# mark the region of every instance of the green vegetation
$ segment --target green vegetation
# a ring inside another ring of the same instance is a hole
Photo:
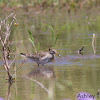
[[[56,34],[53,27],[47,24],[42,23],[42,24],[47,26],[51,29],[52,33],[53,46],[53,48],[54,48],[57,42],[59,36],[63,30],[66,26],[67,25],[62,26],[62,27],[58,33],[56,37],[55,34]],[[29,40],[32,44],[35,50],[36,53],[37,51],[38,50],[39,52],[40,48],[40,43],[38,43],[38,47],[37,45],[38,49],[36,49],[36,47],[35,43],[34,38],[30,30],[28,28],[28,32],[30,36],[30,38],[28,38]]]
[[[53,48],[54,48],[57,42],[58,38],[62,31],[66,26],[66,25],[63,26],[58,33],[56,37],[55,34],[56,34],[53,27],[47,24],[42,23],[42,24],[47,26],[51,29],[52,33],[53,46]],[[36,46],[34,40],[34,38],[30,30],[28,28],[28,32],[30,36],[30,38],[28,38],[29,40],[32,44],[35,50],[36,53],[37,51]],[[38,52],[40,49],[40,43],[38,43]]]
[[[24,7],[28,6],[26,7],[30,6],[37,7],[38,6],[39,7],[40,5],[40,8],[45,9],[49,7],[51,7],[64,8],[64,7],[68,9],[69,13],[71,9],[84,8],[90,8],[96,6],[94,7],[100,6],[100,0],[23,0],[25,1],[21,0],[9,0],[11,1],[7,0],[0,0],[0,4],[2,7],[2,5],[6,6],[4,5],[12,7],[11,6],[13,7],[14,6],[19,6],[19,5]]]
[[[47,24],[42,23],[44,24],[42,25],[45,25],[49,27],[50,29],[51,27],[52,35],[53,43],[53,47],[55,47],[55,33],[53,27]]]
[[[28,38],[32,44],[35,50],[35,52],[37,52],[34,40],[34,38],[30,30],[28,28],[28,33],[30,34],[30,38]],[[39,48],[39,47],[38,46],[38,48]]]
[[[16,79],[15,84],[12,85],[11,90],[9,90],[9,86],[5,82],[5,80],[1,78],[0,87],[1,93],[0,91],[1,96],[6,98],[4,99],[23,100],[30,100],[35,99],[39,100],[43,97],[43,100],[52,100],[49,98],[51,95],[52,99],[58,100],[56,99],[70,98],[73,100],[75,99],[76,93],[77,91],[81,91],[82,89],[91,93],[91,89],[94,85],[95,86],[92,90],[92,94],[96,94],[99,87],[100,81],[100,68],[100,52],[99,48],[100,40],[100,17],[99,8],[97,9],[83,10],[83,13],[81,10],[81,13],[77,12],[77,14],[73,14],[68,15],[68,14],[64,12],[67,10],[65,10],[58,12],[53,13],[55,12],[48,11],[48,12],[43,14],[43,13],[34,12],[32,11],[27,13],[23,11],[22,13],[21,10],[16,11],[17,15],[18,26],[17,27],[13,24],[11,32],[11,35],[9,40],[11,41],[10,47],[11,55],[12,53],[16,55],[16,59],[14,63],[15,63],[16,67],[14,76],[16,72]],[[34,49],[33,45],[35,45],[36,51],[40,50],[40,49],[44,51],[49,47],[56,45],[56,50],[60,53],[62,57],[61,59],[57,58],[56,59],[56,64],[48,64],[41,68],[36,66],[35,65],[34,63],[30,62],[31,61],[25,63],[23,67],[22,66],[24,62],[22,62],[22,59],[19,54],[22,52],[25,53],[33,53],[33,49]],[[49,90],[50,96],[35,82],[38,82],[33,80],[34,78],[36,79],[45,86]],[[85,44],[85,48],[83,51],[84,56],[78,55],[76,54],[78,49]],[[6,73],[4,70],[2,60],[1,61],[0,76],[7,77]],[[92,39],[92,34],[90,33],[95,33],[95,35],[93,35],[93,40],[92,44],[96,46],[96,53],[97,54],[93,55],[93,49],[95,54],[95,48],[92,49],[91,43]],[[6,16],[7,16],[8,12],[5,12],[1,9],[2,10],[1,17]],[[47,75],[46,76],[54,75],[54,77],[50,78],[46,78],[43,76]],[[11,70],[11,76],[14,69],[13,68],[14,65],[12,63]],[[27,78],[28,74],[32,80],[26,80],[25,75]],[[41,23],[45,23],[50,24],[42,27]],[[11,60],[13,60],[11,57],[8,64],[10,64]],[[2,32],[4,29],[1,31],[3,37],[5,34]],[[16,48],[15,52],[13,52],[15,46]],[[10,22],[12,18],[7,21]],[[37,74],[41,72],[44,74]],[[0,55],[2,55],[2,51],[1,49],[1,53]],[[80,88],[78,90],[78,88],[80,84]],[[9,25],[4,24],[8,27]],[[36,73],[34,74],[29,74],[31,73]],[[28,41],[28,37],[30,38]],[[5,97],[5,93],[7,94]],[[29,30],[26,29],[29,28]],[[99,100],[98,97],[97,100]],[[95,41],[96,38],[96,43]],[[9,45],[4,45],[7,46]],[[40,47],[41,44],[41,49]],[[45,70],[43,69],[46,68]]]
[[[56,44],[59,36],[63,30],[66,26],[65,24],[58,33],[56,37],[55,36],[56,33],[55,32],[53,27],[47,24],[42,23],[44,24],[42,25],[45,25],[49,27],[50,29],[51,27],[52,34],[53,46],[54,48]]]

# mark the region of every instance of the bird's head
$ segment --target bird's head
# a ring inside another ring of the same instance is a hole
[[[59,56],[60,58],[61,56],[57,53],[58,52],[54,49],[49,48],[49,53],[51,54],[55,54]]]

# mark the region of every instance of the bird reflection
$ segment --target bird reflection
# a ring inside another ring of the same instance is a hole
[[[33,76],[38,77],[50,78],[54,78],[55,77],[54,66],[43,66],[41,67],[37,67],[28,74],[29,77],[35,77]]]

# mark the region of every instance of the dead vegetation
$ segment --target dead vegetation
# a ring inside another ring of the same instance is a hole
[[[13,79],[13,78],[10,72],[10,68],[13,63],[15,60],[15,58],[13,59],[11,63],[9,63],[9,58],[11,54],[11,52],[9,46],[11,42],[9,39],[11,34],[11,28],[13,24],[16,19],[16,15],[13,13],[10,14],[10,15],[5,18],[6,19],[1,20],[0,25],[0,34],[1,48],[2,59],[4,64],[4,68],[6,71],[8,75],[8,82],[11,83]],[[11,23],[9,20],[7,19],[11,19]]]

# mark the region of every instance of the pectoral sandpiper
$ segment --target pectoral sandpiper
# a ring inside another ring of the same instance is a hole
[[[51,49],[49,47],[49,52],[38,52],[34,54],[27,54],[21,53],[21,55],[37,63],[39,67],[39,64],[43,65],[47,63],[52,62],[54,59],[54,55],[57,54],[60,58],[60,55],[55,51],[57,50]]]

